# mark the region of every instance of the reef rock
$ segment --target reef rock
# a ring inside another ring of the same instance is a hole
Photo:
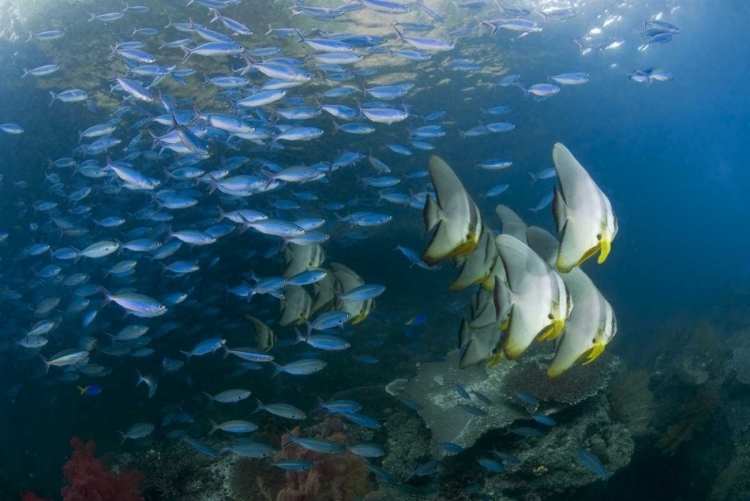
[[[587,367],[575,366],[558,378],[551,379],[546,376],[546,368],[552,355],[548,352],[535,355],[526,354],[518,361],[504,361],[490,369],[481,366],[464,369],[458,367],[459,352],[455,351],[449,353],[444,362],[422,364],[416,377],[408,382],[400,395],[413,400],[423,408],[418,412],[432,433],[434,443],[451,442],[467,447],[471,447],[482,434],[489,430],[506,428],[515,421],[528,418],[531,409],[518,398],[516,392],[530,393],[544,404],[561,408],[578,403],[599,393],[606,385],[619,364],[617,357],[604,355]],[[470,392],[478,392],[492,401],[491,405],[486,404],[474,396],[469,400],[461,397],[455,389],[457,383]],[[481,409],[486,415],[470,414],[463,405],[470,405]],[[442,449],[435,445],[434,454],[441,454]]]

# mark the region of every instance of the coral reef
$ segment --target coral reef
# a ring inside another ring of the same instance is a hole
[[[496,430],[485,435],[475,447],[449,459],[444,469],[445,473],[441,478],[441,493],[445,499],[459,499],[465,486],[484,478],[483,494],[489,499],[510,499],[519,500],[544,499],[554,493],[562,493],[600,480],[576,460],[575,449],[582,448],[590,450],[600,458],[608,470],[613,472],[628,465],[635,449],[635,445],[626,426],[613,420],[612,412],[605,395],[599,395],[556,416],[558,425],[544,430],[539,437],[521,437]],[[493,458],[492,449],[513,454],[522,461],[519,465],[506,465],[507,472],[497,475],[490,475],[476,464],[476,459],[483,457]]]
[[[32,492],[24,492],[21,496],[21,501],[52,501],[48,499],[40,497]]]
[[[688,399],[680,406],[677,421],[667,427],[657,442],[655,446],[668,455],[674,455],[683,444],[690,441],[711,422],[719,402],[718,391],[718,383],[711,382],[697,389],[693,397]]]
[[[459,368],[459,352],[455,350],[448,354],[445,361],[434,363],[424,363],[420,366],[417,376],[408,382],[401,395],[418,403],[422,407],[418,412],[431,432],[434,442],[454,442],[465,447],[473,444],[486,430],[503,427],[524,416],[524,409],[510,401],[504,389],[505,380],[513,365],[512,363],[502,363],[489,370],[481,366],[477,366],[464,369]],[[461,398],[454,389],[455,384],[480,392],[492,400],[494,405],[481,407],[488,414],[484,416],[471,415],[458,406],[469,402]],[[435,445],[432,450],[434,455],[441,455],[441,450]]]
[[[515,392],[523,392],[533,395],[541,402],[547,402],[559,404],[573,405],[593,396],[606,388],[612,376],[619,366],[619,360],[606,352],[588,366],[577,365],[573,366],[557,378],[551,379],[546,374],[548,363],[545,359],[539,357],[533,360],[521,360],[513,366],[505,383],[506,389],[511,395]]]
[[[430,439],[430,434],[422,420],[416,412],[406,408],[400,403],[401,408],[390,416],[385,424],[388,434],[386,446],[387,456],[383,459],[382,466],[387,470],[400,478],[406,478],[411,470],[432,459]]]
[[[276,501],[305,501],[313,499],[317,501],[342,501],[364,497],[375,488],[368,471],[357,456],[350,453],[324,454],[305,449],[296,444],[287,444],[278,455],[276,459],[304,459],[313,461],[314,465],[311,469],[299,472],[291,471],[286,472],[286,484],[277,495]],[[327,418],[315,435],[309,427],[303,431],[304,436],[314,436],[346,444],[346,437],[343,424],[337,419]]]
[[[274,501],[279,492],[286,484],[286,477],[284,471],[271,465],[267,462],[248,458],[239,457],[231,471],[229,479],[232,498],[237,501]]]
[[[696,386],[704,384],[711,379],[722,379],[726,372],[727,363],[731,356],[731,351],[728,347],[731,343],[725,344],[711,324],[704,321],[699,323],[687,320],[675,320],[664,328],[661,354],[657,358],[654,365],[654,371],[660,373],[673,376],[685,384]]]
[[[610,384],[608,395],[610,406],[617,417],[625,424],[632,436],[636,437],[648,435],[653,430],[649,427],[653,408],[653,394],[649,388],[650,377],[648,371],[644,370],[633,372],[625,368],[620,373]]]
[[[555,404],[572,405],[591,397],[604,389],[619,365],[618,358],[605,353],[591,365],[574,367],[558,378],[550,379],[545,373],[551,354],[547,352],[534,355],[526,355],[518,362],[504,362],[490,369],[475,367],[464,369],[458,369],[458,351],[448,354],[445,362],[424,364],[420,367],[418,375],[405,386],[404,395],[420,404],[422,408],[419,412],[430,430],[435,442],[454,442],[465,447],[471,446],[485,431],[505,427],[514,421],[527,416],[526,409],[520,405],[515,395],[517,391],[529,393],[541,401]],[[460,397],[454,390],[454,384],[460,384],[466,389],[480,392],[494,403],[487,407],[477,400],[468,401]],[[487,415],[480,416],[469,414],[458,405],[469,404],[483,408]],[[434,453],[439,455],[439,450],[435,448]]]
[[[310,451],[296,444],[287,444],[288,438],[285,433],[280,436],[270,437],[272,442],[276,440],[284,446],[272,461],[291,459],[306,459],[315,463],[311,469],[304,471],[288,471],[272,466],[270,462],[230,455],[203,469],[205,478],[199,482],[191,482],[181,500],[210,501],[341,501],[364,497],[376,487],[368,471],[357,456],[348,452],[327,454]],[[296,436],[324,438],[342,443],[353,443],[359,440],[353,438],[356,429],[346,426],[336,417],[328,417],[315,425],[301,430],[295,428],[294,432]]]
[[[135,469],[145,473],[141,488],[144,498],[162,500],[183,499],[186,494],[186,489],[190,482],[200,475],[200,471],[215,460],[206,456],[198,454],[182,441],[176,442],[166,442],[154,444],[146,450],[138,454],[118,454],[112,470],[124,470]]]
[[[143,477],[140,471],[135,470],[114,474],[110,471],[98,460],[93,456],[96,449],[94,441],[83,442],[77,437],[73,437],[70,442],[73,452],[72,457],[63,465],[63,474],[69,485],[62,488],[61,493],[64,501],[144,501],[137,490]]]

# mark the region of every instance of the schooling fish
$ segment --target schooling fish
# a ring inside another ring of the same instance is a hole
[[[562,277],[570,293],[575,306],[566,324],[566,332],[556,347],[556,353],[547,371],[548,377],[557,377],[578,361],[582,360],[584,365],[591,363],[603,352],[606,346],[617,333],[617,321],[613,308],[596,287],[588,276],[579,268],[575,268]]]
[[[459,256],[465,257],[472,253],[477,247],[482,230],[482,218],[479,210],[450,166],[437,156],[430,157],[429,168],[430,176],[436,192],[437,199],[427,195],[426,203],[423,214],[425,225],[427,231],[435,230],[432,238],[422,255],[422,260],[431,265],[447,259]]]
[[[553,208],[557,231],[562,233],[556,265],[559,271],[565,273],[578,266],[599,251],[598,264],[603,263],[609,254],[612,242],[617,234],[618,226],[610,201],[599,188],[588,173],[567,148],[560,143],[556,143],[553,149],[553,159],[561,188],[554,191]]]
[[[589,470],[605,480],[612,476],[612,473],[607,471],[606,468],[602,462],[596,455],[589,451],[582,449],[576,449],[575,453],[577,458],[582,465]]]
[[[501,312],[509,311],[508,333],[503,344],[503,351],[509,359],[516,359],[527,349],[534,339],[555,339],[563,330],[573,307],[569,292],[559,274],[535,252],[527,245],[511,236],[503,234],[497,237],[496,242],[508,279],[507,285],[495,276],[495,299],[496,311]]]

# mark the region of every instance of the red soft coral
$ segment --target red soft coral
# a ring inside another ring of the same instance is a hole
[[[43,498],[39,496],[32,492],[23,492],[21,496],[21,501],[53,501],[46,498]]]
[[[306,459],[314,462],[312,469],[301,471],[286,471],[287,485],[277,494],[276,501],[348,501],[357,497],[362,498],[376,487],[371,481],[369,472],[358,458],[351,453],[325,454],[307,450],[296,444],[288,444],[288,437],[282,437],[282,443],[287,444],[278,455],[283,459]],[[347,443],[343,424],[338,420],[326,420],[319,433],[329,440],[341,443]]]
[[[104,467],[101,462],[94,457],[96,446],[93,440],[85,443],[77,437],[73,437],[70,442],[73,449],[72,457],[63,465],[63,475],[70,485],[63,488],[61,492],[64,501],[144,501],[138,492],[138,487],[142,479],[142,474],[138,471],[132,471],[121,473],[116,475]]]

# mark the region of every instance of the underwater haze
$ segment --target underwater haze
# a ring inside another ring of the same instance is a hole
[[[0,0],[0,281],[0,500],[293,501],[416,500],[741,500],[750,498],[750,269],[746,257],[750,220],[746,75],[750,49],[746,26],[750,5],[730,1],[368,0],[144,0],[134,4],[113,0]]]

